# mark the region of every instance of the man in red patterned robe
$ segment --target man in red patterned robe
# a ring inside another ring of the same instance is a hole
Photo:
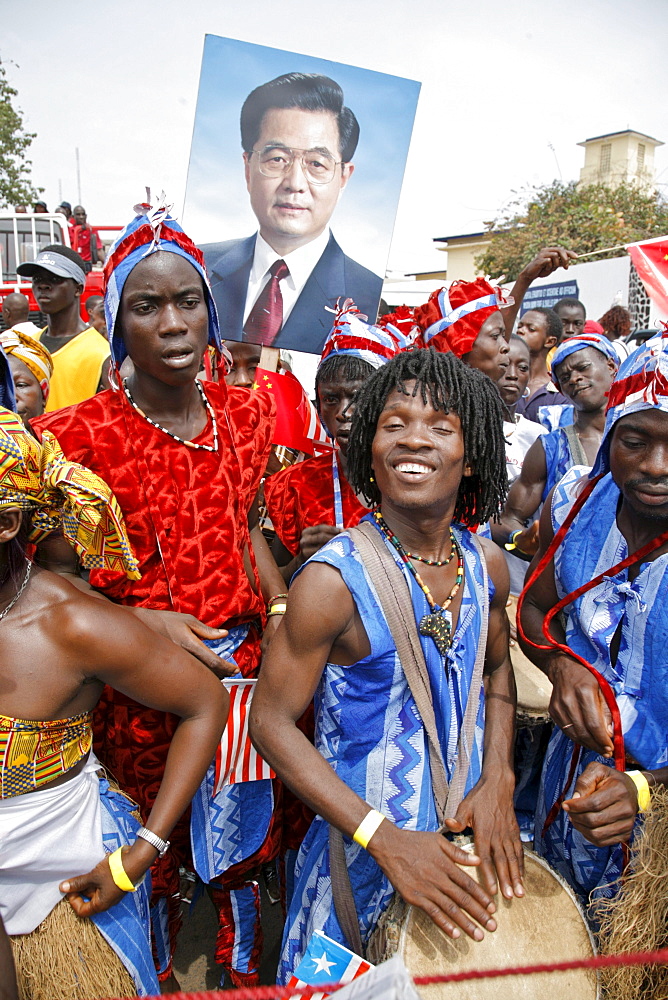
[[[267,598],[285,588],[259,530],[248,528],[254,500],[271,446],[274,406],[272,396],[195,380],[208,341],[219,352],[221,345],[216,314],[200,252],[163,208],[137,215],[112,249],[105,268],[107,324],[116,374],[128,354],[135,370],[118,388],[34,421],[35,430],[52,430],[69,459],[84,462],[115,489],[140,566],[141,580],[132,582],[98,568],[90,572],[90,584],[108,598],[129,607],[149,625],[172,638],[222,676],[238,672],[247,677],[256,676]],[[275,855],[278,846],[273,793],[269,780],[241,787],[252,807],[244,807],[255,834],[246,855],[242,848],[224,855],[213,889],[222,921],[216,956],[239,986],[256,982],[261,940],[257,886],[250,878],[258,866]],[[146,815],[156,796],[176,718],[147,709],[108,688],[97,713],[97,753]],[[183,822],[172,837],[173,849],[154,867],[154,923],[157,963],[164,980],[171,976],[171,954],[180,920],[178,867],[189,857],[188,824]],[[64,572],[78,569],[65,561],[56,542],[53,558]],[[247,914],[242,928],[229,918],[232,912]],[[230,890],[240,893],[240,906],[230,905]]]

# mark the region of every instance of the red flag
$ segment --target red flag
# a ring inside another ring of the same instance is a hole
[[[257,752],[251,742],[248,731],[248,720],[254,687],[256,683],[255,679],[224,681],[230,697],[230,704],[228,720],[217,751],[215,764],[214,797],[224,785],[276,777],[275,773]]]
[[[285,446],[312,455],[331,452],[334,446],[314,407],[297,378],[290,372],[272,372],[257,367],[254,388],[270,392],[275,396],[277,407],[277,416],[273,444]]]
[[[655,239],[628,245],[626,248],[649,296],[664,312],[668,314],[668,236],[663,236]]]

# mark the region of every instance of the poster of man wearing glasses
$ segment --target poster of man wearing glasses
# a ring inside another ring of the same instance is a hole
[[[411,80],[258,45],[206,35],[188,177],[184,221],[203,249],[224,338],[318,354],[330,330],[337,301],[351,298],[371,322],[376,318],[420,85]]]

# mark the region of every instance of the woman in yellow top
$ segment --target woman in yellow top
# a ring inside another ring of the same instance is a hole
[[[20,264],[17,269],[18,274],[32,278],[32,290],[40,310],[47,316],[47,325],[40,333],[39,340],[52,355],[54,367],[46,413],[87,400],[101,388],[107,387],[104,381],[109,353],[108,343],[93,326],[87,327],[80,315],[81,296],[86,278],[82,260],[76,252],[60,244],[54,244],[43,249],[32,262]]]

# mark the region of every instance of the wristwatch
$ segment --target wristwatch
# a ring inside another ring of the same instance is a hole
[[[170,841],[166,841],[157,836],[155,833],[142,826],[137,832],[137,836],[145,840],[158,850],[158,857],[160,858],[164,857],[170,846]]]

